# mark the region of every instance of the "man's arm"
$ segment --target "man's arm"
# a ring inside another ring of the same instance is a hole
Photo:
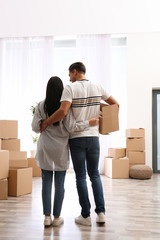
[[[118,108],[119,108],[119,104],[116,99],[115,99],[111,96],[106,100],[104,101],[110,105],[114,104],[118,104]]]
[[[64,117],[67,113],[71,105],[71,102],[65,101],[64,100],[61,104],[59,109],[55,112],[47,119],[42,122],[41,127],[41,132],[43,132],[46,128],[48,126],[54,123],[59,121],[64,118]]]

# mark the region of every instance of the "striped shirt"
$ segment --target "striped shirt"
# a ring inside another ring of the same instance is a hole
[[[79,80],[68,85],[65,88],[62,95],[61,101],[68,101],[72,103],[71,105],[73,113],[74,116],[77,122],[82,121],[88,120],[92,118],[99,117],[100,106],[100,102],[103,98],[103,100],[107,100],[110,96],[106,90],[99,84],[91,82],[85,79],[81,80]],[[84,130],[80,132],[75,132],[70,135],[70,138],[89,136],[99,136],[98,127],[99,126],[95,126],[93,127],[90,126]]]

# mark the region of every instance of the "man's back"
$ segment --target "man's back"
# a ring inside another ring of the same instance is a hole
[[[109,96],[109,94],[103,89],[101,85],[91,82],[85,79],[82,79],[70,84],[66,86],[62,95],[61,101],[68,101],[72,103],[71,108],[72,106],[73,113],[75,118],[77,122],[79,121],[83,121],[88,120],[92,118],[99,118],[100,104],[101,99],[106,100]],[[90,127],[85,130],[82,132],[76,132],[71,135],[71,138],[85,136],[98,136],[98,126],[94,126],[96,127]]]

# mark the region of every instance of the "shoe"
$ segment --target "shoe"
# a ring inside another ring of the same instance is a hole
[[[51,216],[45,216],[44,221],[44,226],[47,227],[51,226],[52,225],[52,221]]]
[[[64,219],[61,217],[57,218],[54,218],[53,222],[52,223],[53,226],[58,226],[64,223]]]
[[[97,214],[96,223],[99,223],[104,224],[106,222],[105,215],[102,211],[101,213],[99,213]]]
[[[90,216],[86,218],[84,218],[81,214],[79,217],[75,218],[75,222],[78,224],[80,224],[86,226],[91,226],[91,220]]]

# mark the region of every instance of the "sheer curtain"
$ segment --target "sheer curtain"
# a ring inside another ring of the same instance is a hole
[[[33,145],[31,135],[34,134],[31,130],[32,112],[31,114],[30,108],[33,104],[34,107],[40,100],[44,99],[45,95],[46,84],[49,78],[53,75],[54,65],[53,53],[54,49],[54,41],[53,37],[35,37],[33,38],[16,38],[0,39],[0,119],[13,119],[18,120],[18,136],[21,141],[21,150],[26,151],[33,149]]]
[[[111,81],[110,77],[111,71],[110,73],[111,67],[111,40],[110,35],[81,35],[77,36],[76,46],[77,56],[78,61],[82,61],[85,64],[86,68],[86,76],[89,80],[100,83],[103,87],[105,87],[108,92],[111,93]],[[100,156],[100,163],[99,167],[100,173],[104,173],[104,157],[107,156],[107,150],[111,143],[111,137],[108,135],[100,135],[100,149],[101,147]]]

